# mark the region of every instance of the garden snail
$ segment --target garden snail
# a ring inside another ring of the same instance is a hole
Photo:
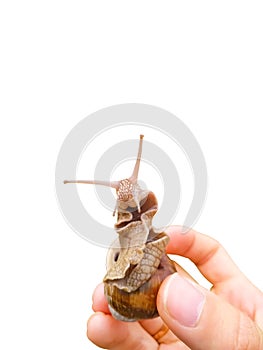
[[[152,227],[152,220],[157,211],[157,200],[153,192],[141,189],[137,182],[142,150],[143,135],[140,135],[140,140],[138,153],[136,163],[132,175],[127,179],[112,182],[83,180],[75,181],[64,181],[64,183],[76,183],[97,184],[116,188],[117,200],[115,211],[117,211],[117,221],[115,225],[115,229],[118,235],[118,245],[113,246],[109,249],[107,257],[107,272],[104,278],[104,289],[109,308],[114,318],[123,321],[136,321],[140,319],[145,319],[157,317],[158,313],[156,305],[156,299],[159,288],[163,280],[169,275],[176,271],[175,263],[166,255],[165,250],[169,240],[168,236],[163,232]]]

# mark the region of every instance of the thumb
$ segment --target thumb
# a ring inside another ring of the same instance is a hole
[[[259,350],[263,350],[263,335],[262,331],[249,317],[232,306],[218,296],[176,273],[166,279],[162,285],[158,294],[157,305],[160,316],[175,335],[180,338],[183,342],[193,350],[218,350],[226,349],[230,350],[234,349]]]

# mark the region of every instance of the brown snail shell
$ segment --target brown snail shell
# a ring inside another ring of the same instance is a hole
[[[165,254],[164,254],[158,267],[154,274],[151,276],[149,280],[136,290],[130,293],[120,289],[111,283],[105,283],[105,293],[111,313],[116,319],[123,321],[136,321],[142,319],[150,319],[158,316],[158,311],[156,305],[157,294],[161,284],[165,278],[176,271],[173,261]]]
[[[166,255],[165,250],[167,244],[169,240],[168,236],[163,232],[159,233],[154,230],[151,226],[151,221],[153,216],[157,210],[157,201],[153,193],[150,191],[145,202],[141,207],[141,214],[137,210],[132,212],[132,216],[126,215],[127,223],[123,226],[125,221],[122,214],[115,227],[119,235],[120,243],[123,234],[130,235],[137,230],[143,238],[146,234],[146,241],[144,245],[141,241],[134,247],[130,246],[126,248],[121,243],[119,248],[111,248],[108,255],[107,270],[108,271],[104,279],[105,293],[111,313],[116,319],[124,321],[135,321],[141,319],[153,318],[158,316],[156,301],[157,294],[161,284],[166,277],[176,271],[174,262]],[[134,259],[134,256],[138,256],[138,251],[143,245],[142,256],[139,255],[138,260]],[[133,264],[129,263],[132,257]],[[145,232],[143,236],[143,223]]]

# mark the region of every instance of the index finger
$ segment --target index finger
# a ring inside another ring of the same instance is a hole
[[[190,259],[197,267],[207,280],[214,285],[225,281],[231,278],[236,277],[242,274],[226,251],[220,244],[219,242],[190,228],[185,234],[182,226],[170,226],[166,231],[170,239],[167,249],[167,253],[183,256]]]

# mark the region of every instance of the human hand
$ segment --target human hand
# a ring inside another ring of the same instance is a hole
[[[93,309],[95,313],[89,318],[87,334],[88,338],[98,346],[112,350],[155,350],[159,349],[166,350],[181,350],[185,349],[200,350],[235,350],[239,349],[254,350],[263,350],[263,293],[259,290],[247,279],[233,262],[225,250],[218,242],[207,236],[191,230],[186,234],[181,234],[181,228],[177,226],[171,226],[167,231],[170,241],[167,247],[167,253],[181,255],[190,259],[213,286],[209,291],[193,282],[180,271],[168,277],[162,284],[157,297],[157,305],[160,317],[154,319],[128,323],[115,320],[110,314],[103,290],[103,285],[99,285],[96,289],[93,296]]]

